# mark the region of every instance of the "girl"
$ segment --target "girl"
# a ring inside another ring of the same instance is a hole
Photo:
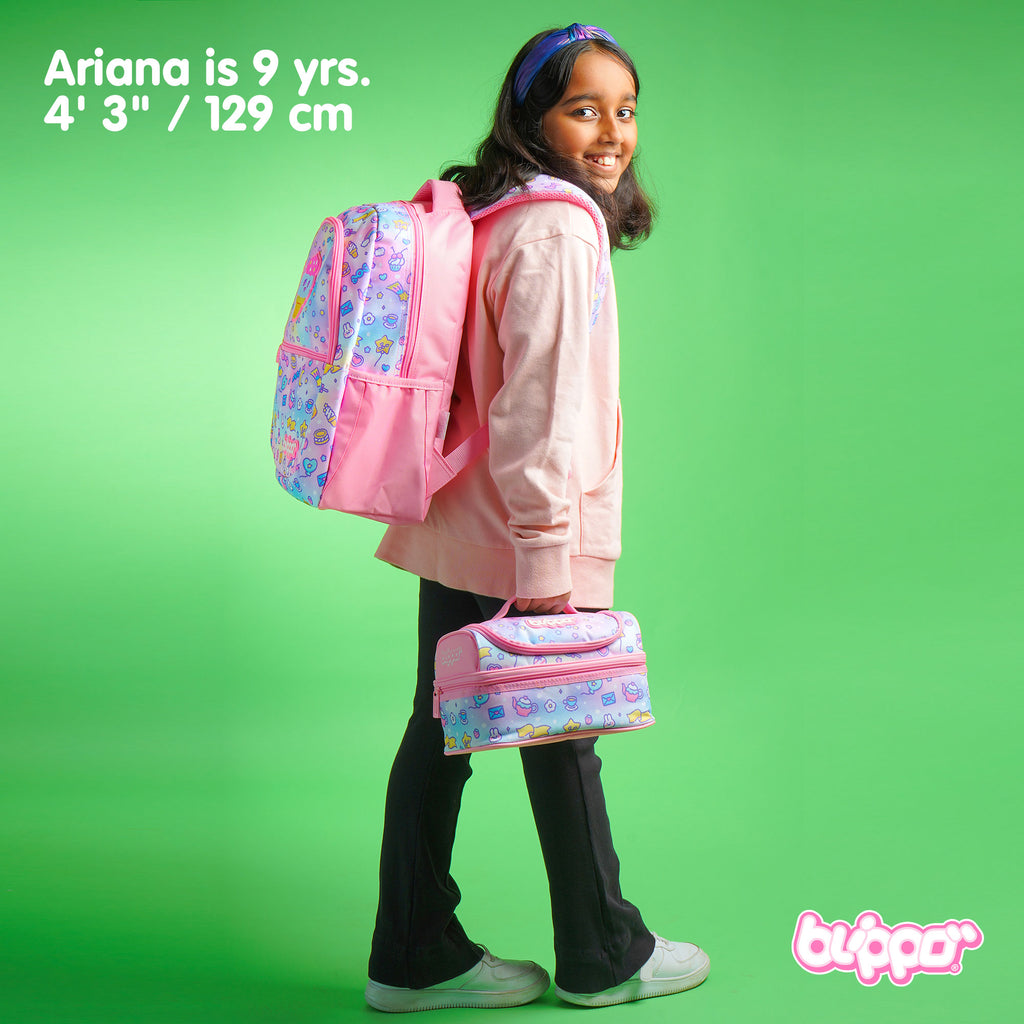
[[[470,298],[447,443],[453,447],[485,422],[489,425],[490,451],[436,494],[423,525],[388,528],[377,555],[420,576],[418,679],[413,711],[389,779],[381,860],[379,905],[369,964],[368,1003],[382,1010],[398,1011],[456,1006],[496,1007],[525,1004],[547,991],[549,975],[533,962],[499,960],[465,934],[454,913],[461,895],[449,871],[462,788],[471,773],[469,755],[444,757],[441,724],[431,715],[435,645],[442,634],[493,616],[510,593],[522,613],[560,613],[570,600],[578,608],[608,608],[619,545],[621,493],[617,316],[610,272],[597,318],[591,327],[592,303],[602,247],[592,216],[570,202],[538,201],[515,206],[480,221],[475,228]],[[587,192],[604,214],[611,248],[632,248],[649,234],[653,213],[633,171],[638,80],[633,63],[610,35],[597,27],[576,25],[536,35],[518,53],[502,85],[491,132],[478,149],[475,164],[448,168],[444,176],[458,183],[468,209],[488,205],[541,172],[567,180]],[[607,1005],[690,989],[707,977],[709,959],[695,944],[667,942],[648,931],[638,911],[622,895],[592,737],[519,749],[551,891],[558,996],[585,1007]]]

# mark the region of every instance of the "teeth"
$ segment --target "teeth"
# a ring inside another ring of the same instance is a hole
[[[604,155],[600,156],[592,157],[591,160],[601,166],[612,167],[615,163],[615,157],[611,155]]]

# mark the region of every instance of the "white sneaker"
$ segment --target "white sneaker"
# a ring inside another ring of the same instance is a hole
[[[554,991],[563,1000],[580,1006],[600,1007],[679,992],[695,987],[705,980],[710,970],[710,960],[706,953],[694,944],[683,942],[672,942],[655,935],[655,949],[648,961],[631,978],[619,985],[599,992],[582,994],[567,992],[556,986]]]
[[[366,1001],[376,1009],[388,1012],[402,1012],[459,1007],[490,1008],[518,1006],[533,1001],[546,991],[550,983],[548,972],[532,961],[503,960],[493,956],[484,948],[483,958],[470,970],[452,979],[427,988],[417,989],[389,986],[369,980],[365,992]]]

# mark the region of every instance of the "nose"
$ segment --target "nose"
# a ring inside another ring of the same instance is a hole
[[[613,116],[609,116],[602,119],[600,140],[616,143],[622,142],[623,136],[620,123],[617,117]]]

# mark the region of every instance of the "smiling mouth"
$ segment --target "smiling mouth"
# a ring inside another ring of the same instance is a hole
[[[615,166],[617,158],[614,154],[600,154],[596,155],[590,155],[586,156],[586,160],[594,164],[599,167],[611,168]]]

